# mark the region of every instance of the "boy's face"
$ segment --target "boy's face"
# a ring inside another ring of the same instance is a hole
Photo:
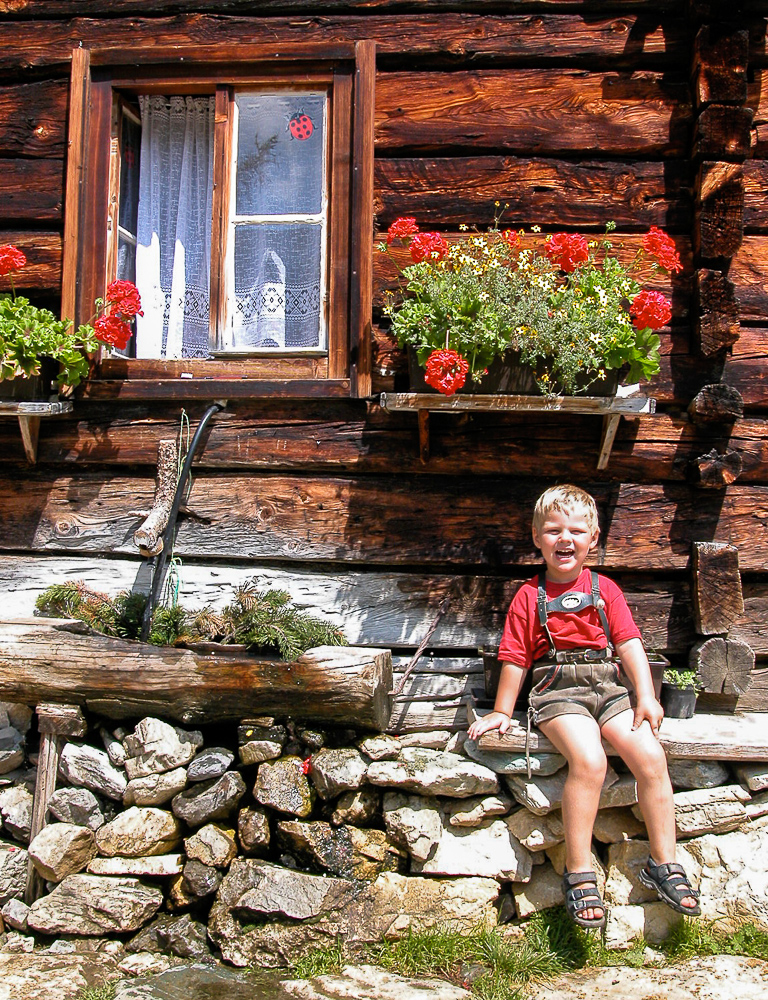
[[[596,548],[599,532],[590,528],[585,514],[577,510],[569,511],[551,510],[538,530],[534,526],[533,539],[535,546],[540,549],[547,566],[546,576],[550,581],[558,583],[569,583],[577,578],[590,552]]]

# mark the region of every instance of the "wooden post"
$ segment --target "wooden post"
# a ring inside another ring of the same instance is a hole
[[[37,773],[30,834],[30,844],[47,823],[48,802],[55,791],[60,754],[67,736],[84,736],[87,730],[87,724],[82,712],[76,705],[41,704],[37,706],[38,728],[41,735]],[[27,868],[27,883],[25,893],[25,900],[29,905],[42,894],[42,880],[30,858]]]
[[[709,542],[695,542],[692,548],[692,593],[695,629],[698,634],[703,636],[725,634],[744,613],[744,604],[739,566],[738,549],[734,546],[725,543]]]

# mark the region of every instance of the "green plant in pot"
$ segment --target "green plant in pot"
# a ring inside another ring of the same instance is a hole
[[[378,249],[394,258],[400,277],[400,292],[389,296],[384,309],[399,345],[412,350],[425,370],[427,384],[449,396],[471,381],[483,392],[483,381],[492,365],[512,352],[540,392],[549,395],[599,392],[599,387],[613,374],[625,369],[627,383],[651,379],[659,370],[659,338],[656,332],[671,319],[671,304],[660,292],[641,288],[640,272],[679,271],[680,261],[670,236],[653,226],[628,264],[624,263],[629,250],[609,237],[616,225],[609,223],[604,238],[589,241],[578,234],[558,233],[543,237],[535,226],[531,234],[494,227],[484,234],[468,232],[450,243],[438,232],[420,232],[414,218],[397,218]],[[402,267],[397,247],[406,247],[412,262]]]
[[[97,300],[93,321],[75,328],[70,320],[57,318],[49,309],[35,305],[26,297],[15,293],[13,275],[27,264],[25,254],[13,245],[0,246],[0,276],[10,278],[11,292],[0,295],[0,383],[16,380],[26,381],[38,378],[45,369],[49,370],[44,395],[48,397],[52,378],[61,386],[75,387],[89,375],[91,362],[89,357],[103,345],[112,348],[125,349],[131,336],[130,320],[137,314],[141,314],[141,304],[137,290],[131,282],[115,281],[107,289],[106,300]]]
[[[660,700],[666,716],[676,718],[689,718],[693,716],[699,691],[703,688],[696,671],[692,669],[681,670],[666,668],[663,673]]]

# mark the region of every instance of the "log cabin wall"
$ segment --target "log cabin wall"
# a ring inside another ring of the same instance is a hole
[[[768,59],[762,3],[643,2],[378,3],[121,0],[84,5],[64,0],[0,3],[0,241],[17,243],[28,255],[24,292],[55,309],[60,301],[69,70],[72,47],[121,42],[136,49],[194,43],[236,46],[239,40],[376,41],[373,394],[361,400],[233,400],[211,425],[178,530],[182,602],[194,607],[227,600],[231,585],[254,575],[343,624],[352,643],[391,647],[406,660],[426,633],[446,595],[452,595],[397,724],[423,728],[462,725],[462,692],[478,682],[478,647],[496,643],[513,589],[538,565],[528,529],[533,502],[543,488],[561,480],[577,481],[597,497],[603,523],[598,563],[623,586],[647,642],[682,666],[701,637],[694,614],[694,590],[706,595],[709,580],[694,575],[692,552],[698,543],[722,543],[737,549],[745,613],[727,628],[728,638],[749,645],[758,658],[752,687],[738,707],[761,707],[768,668],[768,640],[762,625],[768,605],[768,467],[766,463],[768,315]],[[429,461],[420,461],[416,416],[382,411],[376,394],[404,386],[405,363],[380,314],[384,292],[395,280],[375,242],[398,215],[415,215],[420,225],[451,233],[464,223],[486,228],[501,208],[508,225],[598,234],[614,219],[619,233],[638,238],[653,224],[672,234],[685,267],[661,288],[673,298],[673,323],[663,333],[662,372],[648,391],[658,400],[655,418],[621,421],[608,467],[597,472],[601,420],[578,415],[432,414]],[[51,582],[80,578],[105,591],[147,585],[148,570],[131,539],[153,497],[159,441],[177,436],[183,407],[194,429],[207,404],[198,400],[106,401],[85,393],[69,416],[42,422],[36,466],[27,465],[17,424],[0,420],[0,555],[8,613],[32,613],[35,595]]]

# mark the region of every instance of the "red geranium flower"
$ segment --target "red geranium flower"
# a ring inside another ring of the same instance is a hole
[[[637,294],[630,306],[630,312],[634,319],[634,324],[637,329],[651,328],[656,331],[670,321],[672,313],[670,303],[664,295],[658,292],[643,290]]]
[[[114,315],[103,315],[94,321],[93,327],[97,338],[103,342],[122,350],[126,348],[131,337],[131,329],[128,323]]]
[[[589,255],[588,243],[584,237],[576,234],[556,233],[550,237],[545,247],[545,253],[549,260],[559,266],[562,271],[569,273],[573,271],[577,265],[587,260]]]
[[[142,315],[140,295],[136,287],[132,282],[121,280],[115,280],[108,287],[106,297],[108,303],[113,307],[114,311],[128,317],[132,317],[136,315]]]
[[[519,246],[521,241],[519,231],[506,230],[502,232],[502,237],[510,250],[514,249]]]
[[[427,260],[441,260],[448,251],[448,245],[440,233],[432,232],[414,234],[409,247],[411,256],[415,263]]]
[[[432,352],[426,362],[425,382],[441,393],[450,396],[458,389],[464,386],[469,368],[467,360],[454,350],[446,349],[440,349]]]
[[[19,270],[24,267],[27,261],[25,254],[13,245],[0,246],[0,276],[5,276],[14,271]]]
[[[400,217],[391,224],[387,232],[387,245],[391,244],[396,238],[405,238],[413,235],[419,232],[415,218],[411,217]]]
[[[671,239],[666,233],[654,225],[643,238],[643,246],[646,251],[656,258],[661,266],[668,271],[679,271],[682,267],[679,256]]]

